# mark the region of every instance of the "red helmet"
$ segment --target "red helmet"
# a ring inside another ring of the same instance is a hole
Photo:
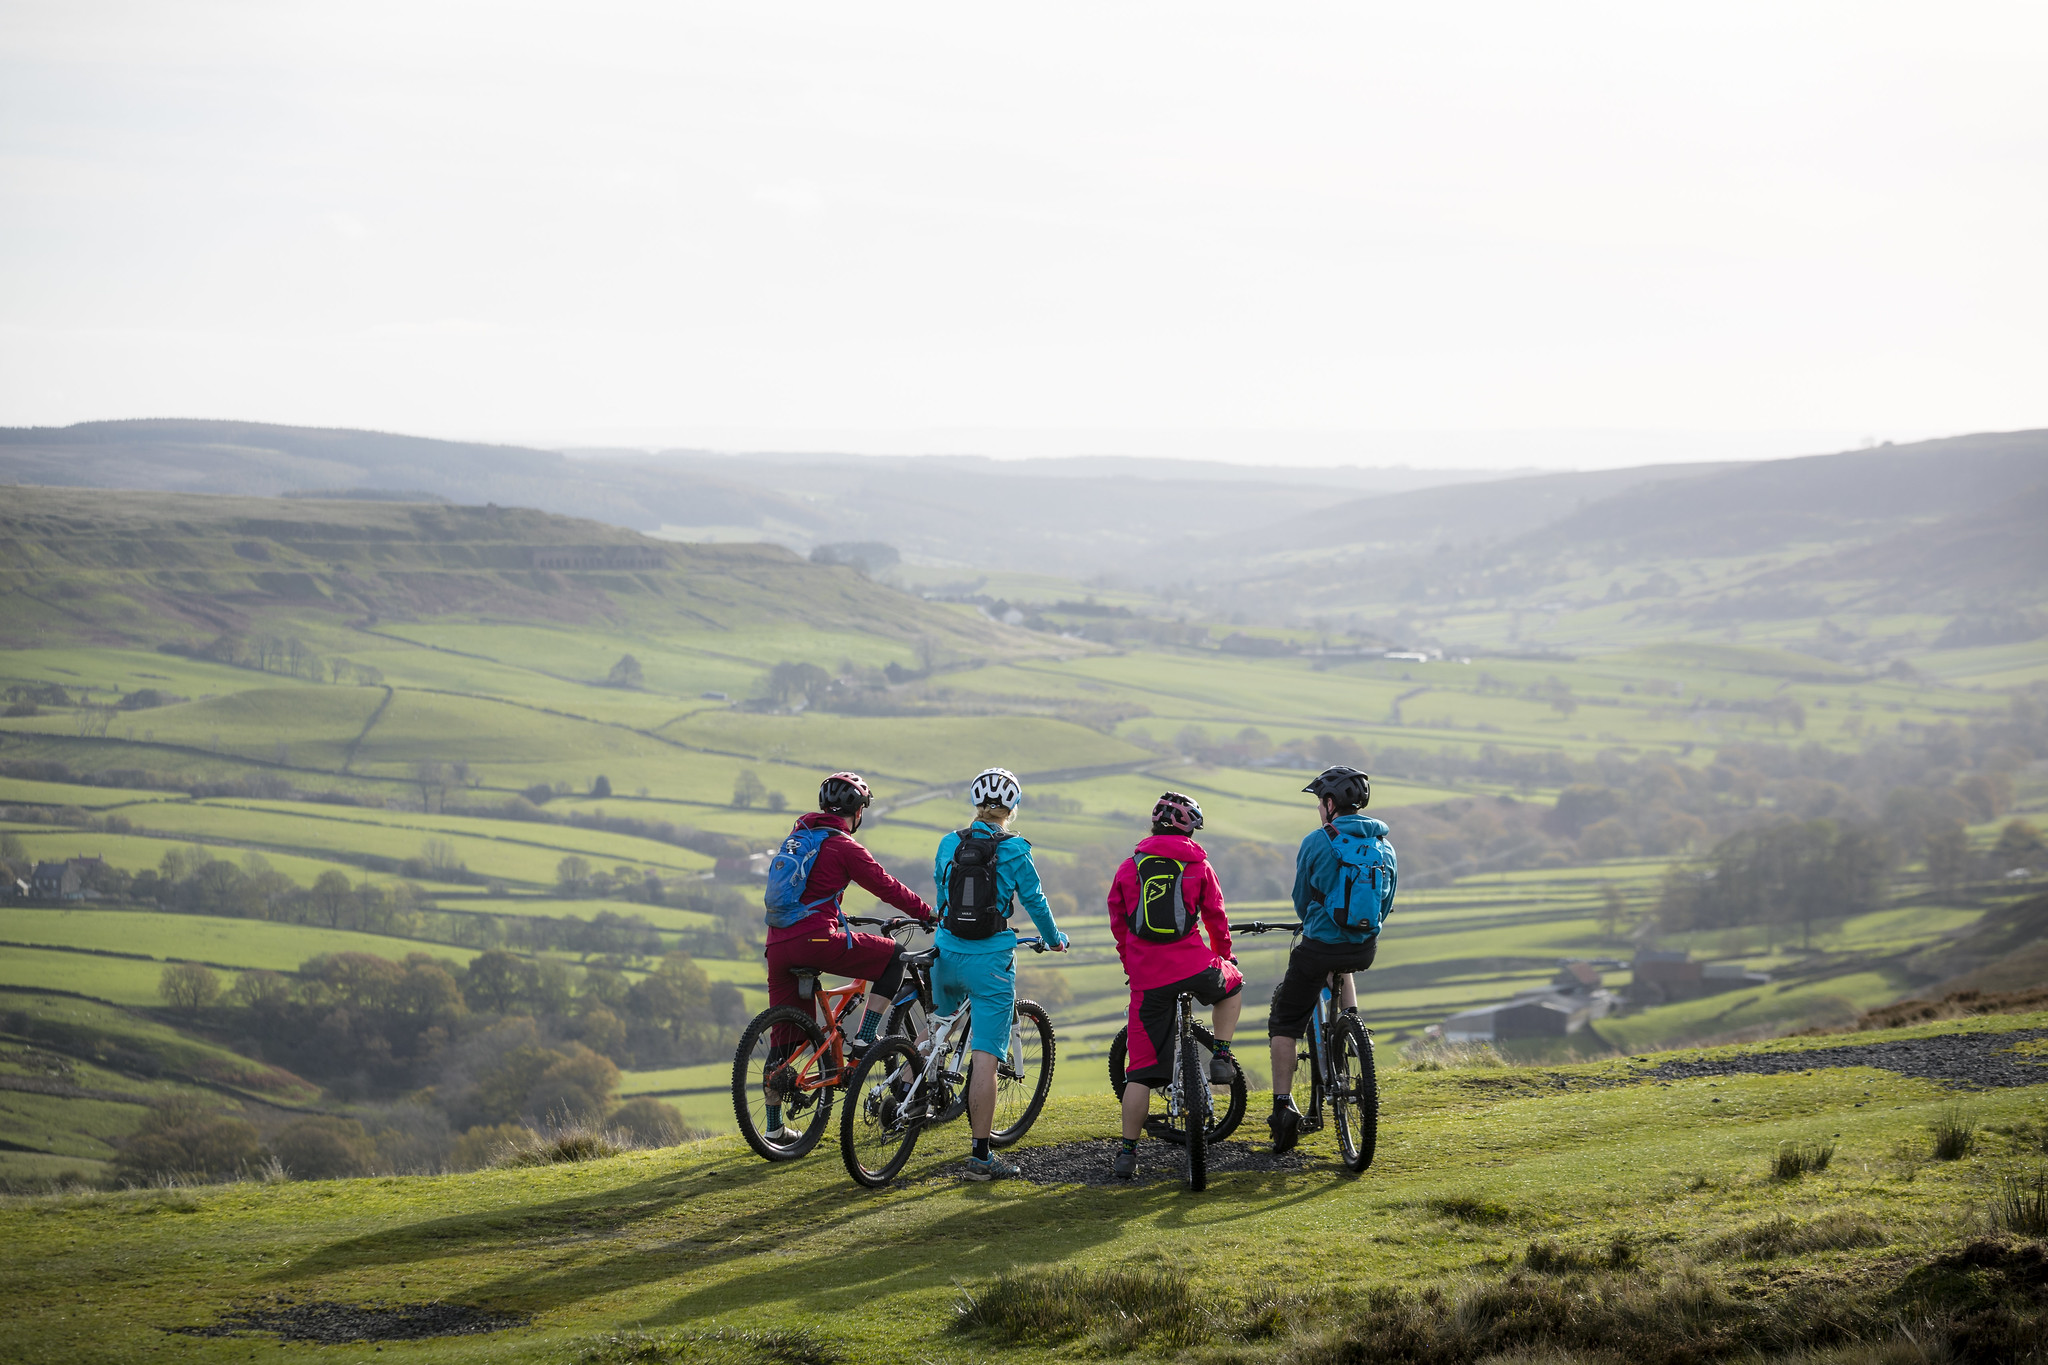
[[[1182,835],[1190,835],[1204,826],[1204,818],[1200,806],[1192,797],[1169,790],[1159,798],[1152,810],[1151,821],[1156,832],[1171,832]]]
[[[821,810],[848,817],[867,806],[872,801],[871,793],[863,778],[853,772],[835,772],[823,781],[819,790],[818,805]]]

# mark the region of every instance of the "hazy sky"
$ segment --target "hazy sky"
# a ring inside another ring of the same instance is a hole
[[[1055,5],[331,4],[0,0],[0,425],[147,415],[224,416],[521,439],[1202,454],[1564,464],[1822,449],[1856,440],[2048,424],[2048,8],[2036,3]]]

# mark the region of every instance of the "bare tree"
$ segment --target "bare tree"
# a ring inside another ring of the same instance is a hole
[[[220,996],[221,986],[217,974],[202,964],[182,962],[167,965],[160,976],[159,993],[168,1005],[194,1012],[214,1002]]]

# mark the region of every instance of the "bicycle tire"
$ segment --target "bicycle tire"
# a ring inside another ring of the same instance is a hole
[[[1178,1045],[1178,1067],[1183,1098],[1190,1111],[1182,1126],[1184,1137],[1183,1162],[1186,1185],[1191,1192],[1205,1191],[1207,1180],[1207,1119],[1209,1087],[1200,1047],[1191,1032],[1181,1038]]]
[[[1375,1156],[1378,1104],[1375,1061],[1369,1037],[1355,1016],[1343,1015],[1333,1028],[1333,1090],[1331,1101],[1341,1157],[1346,1168],[1354,1174],[1363,1173]]]
[[[1021,1054],[1004,1064],[1017,1073],[1014,1078],[1005,1076],[999,1066],[993,1119],[999,1126],[992,1127],[991,1144],[1001,1149],[1012,1145],[1026,1135],[1046,1104],[1056,1065],[1056,1036],[1048,1014],[1037,1002],[1026,1000],[1015,1005]],[[1030,1093],[1021,1110],[1010,1111],[1005,1105],[1019,1100],[1028,1085]]]
[[[1227,1089],[1229,1097],[1221,1112],[1212,1107],[1212,1121],[1207,1129],[1206,1138],[1211,1145],[1224,1141],[1235,1132],[1247,1112],[1248,1102],[1248,1084],[1242,1068],[1233,1054],[1231,1058],[1233,1077]],[[1110,1048],[1108,1067],[1112,1094],[1121,1100],[1126,1079],[1128,1032],[1127,1026],[1115,1035]],[[1177,1146],[1182,1140],[1179,1130],[1162,1123],[1148,1125],[1148,1130],[1158,1139]],[[1215,1052],[1215,1039],[1210,1030],[1196,1023],[1192,1028],[1202,1046],[1212,1056]]]
[[[907,1040],[890,1036],[882,1041],[855,1069],[848,1085],[840,1120],[840,1148],[843,1162],[851,1178],[866,1188],[881,1188],[893,1180],[911,1156],[923,1126],[923,1118],[905,1118],[890,1107],[901,1097],[899,1075],[906,1067],[913,1076],[922,1068],[918,1050]]]
[[[732,1074],[732,1097],[735,1116],[741,1134],[755,1154],[770,1162],[792,1161],[807,1155],[822,1137],[831,1116],[834,1089],[828,1086],[807,1092],[794,1107],[809,1111],[806,1127],[800,1128],[797,1141],[786,1144],[770,1143],[763,1134],[766,1116],[762,1085],[772,1053],[771,1030],[784,1023],[800,1031],[804,1039],[792,1057],[801,1060],[808,1055],[821,1061],[826,1041],[813,1016],[797,1007],[783,1006],[770,1009],[755,1017],[743,1032],[735,1051]],[[784,1127],[788,1128],[791,1116],[784,1116]]]

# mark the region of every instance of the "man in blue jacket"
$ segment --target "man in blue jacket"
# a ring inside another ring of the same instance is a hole
[[[1283,980],[1273,990],[1268,1025],[1275,1104],[1269,1122],[1276,1154],[1296,1146],[1300,1116],[1291,1096],[1300,1039],[1305,1035],[1329,972],[1341,973],[1341,1007],[1355,1011],[1357,997],[1350,973],[1370,968],[1375,958],[1379,923],[1390,910],[1394,895],[1394,856],[1390,845],[1383,849],[1387,877],[1380,907],[1370,926],[1345,927],[1331,914],[1330,900],[1340,898],[1344,871],[1336,846],[1336,834],[1383,841],[1389,830],[1384,822],[1358,814],[1370,799],[1369,775],[1342,765],[1328,768],[1302,790],[1317,796],[1321,828],[1305,837],[1298,850],[1293,902],[1303,926],[1302,935],[1292,951]]]
[[[977,808],[977,819],[963,830],[946,834],[936,850],[934,869],[940,927],[934,939],[939,954],[932,968],[933,1006],[940,1015],[954,1014],[965,1001],[972,1001],[971,1039],[972,1061],[966,1096],[973,1144],[967,1171],[968,1179],[990,1180],[1016,1176],[1018,1168],[994,1153],[991,1143],[998,1063],[1007,1060],[1015,1002],[1014,957],[1018,935],[1007,924],[1016,903],[1022,903],[1047,946],[1065,952],[1068,940],[1054,922],[1027,841],[1007,830],[1021,799],[1021,785],[1012,773],[1000,768],[985,770],[974,779],[969,794]],[[993,895],[982,908],[951,905],[952,886],[957,878],[956,853],[964,840],[993,841],[993,848],[967,851],[993,855]]]

